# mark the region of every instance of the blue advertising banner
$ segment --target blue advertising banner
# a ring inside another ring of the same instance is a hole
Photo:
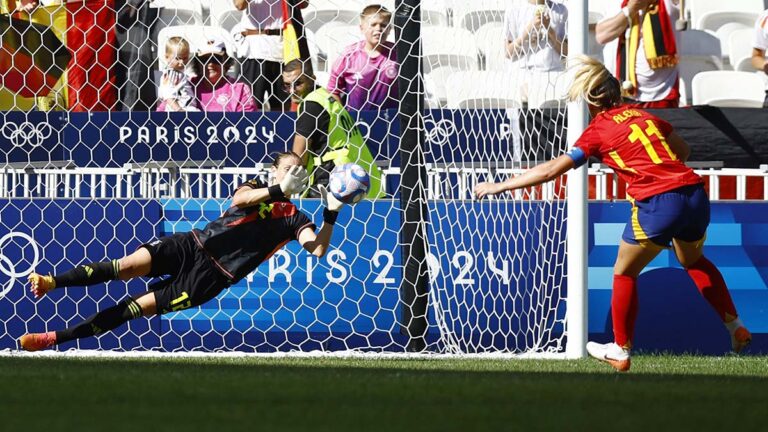
[[[62,112],[47,112],[33,111],[29,112],[13,111],[0,111],[0,156],[0,164],[11,163],[45,162],[67,160],[63,143],[63,131],[65,127]]]
[[[295,130],[295,113],[260,112],[252,113],[190,112],[184,113],[140,112],[45,113],[41,112],[3,112],[4,125],[0,135],[0,150],[8,154],[8,162],[31,161],[71,160],[79,167],[114,167],[150,161],[218,161],[224,166],[248,166],[267,161],[269,153],[291,149]],[[511,122],[505,110],[430,110],[425,117],[426,158],[428,162],[491,161],[508,159]],[[351,112],[374,157],[399,167],[399,118],[396,110]]]
[[[371,345],[393,351],[405,342],[399,327],[400,308],[398,288],[402,277],[399,241],[400,209],[395,201],[363,202],[341,214],[332,242],[336,247],[320,260],[309,255],[293,241],[250,275],[205,306],[149,320],[136,320],[114,332],[82,341],[80,348],[245,350],[338,349]],[[563,209],[562,204],[467,202],[431,202],[431,244],[440,246],[429,255],[431,294],[440,300],[443,323],[468,351],[502,347],[515,341],[486,335],[517,333],[529,335],[544,322],[551,328],[550,339],[562,332],[562,293],[549,293],[546,287],[564,283],[564,268],[557,257],[564,252],[552,239],[553,233],[565,234],[563,224],[541,224]],[[33,269],[44,273],[65,271],[75,265],[125,256],[145,241],[174,232],[187,231],[219,215],[229,202],[220,200],[101,200],[11,200],[0,203],[4,232],[0,233],[0,349],[16,347],[16,339],[24,332],[54,330],[70,325],[131,295],[147,290],[147,281],[117,282],[85,288],[57,290],[35,301],[25,287],[25,276]],[[638,349],[719,354],[729,350],[728,334],[669,250],[664,252],[639,276],[640,310],[635,343]],[[714,203],[705,254],[721,269],[742,318],[756,337],[750,352],[768,353],[768,203]],[[628,203],[591,203],[589,245],[589,329],[592,340],[609,340],[612,269],[620,235],[629,213]],[[509,302],[508,293],[538,289],[548,293],[534,303]],[[553,265],[531,270],[525,256],[533,250],[551,258]],[[299,207],[319,223],[322,210],[316,200],[300,200]],[[512,222],[471,215],[512,212],[527,215]],[[438,336],[433,308],[429,312],[431,341]],[[510,266],[510,255],[524,256]],[[502,317],[518,316],[516,325]]]

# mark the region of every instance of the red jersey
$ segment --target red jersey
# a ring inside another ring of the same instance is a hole
[[[668,145],[665,138],[674,130],[669,123],[642,110],[626,106],[622,106],[602,112],[595,117],[574,145],[584,151],[587,158],[591,156],[596,157],[615,171],[621,180],[627,182],[627,194],[636,200],[642,200],[657,194],[688,185],[703,183],[703,179],[681,161]]]

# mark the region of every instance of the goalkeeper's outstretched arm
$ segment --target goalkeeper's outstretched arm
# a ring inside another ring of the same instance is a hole
[[[505,181],[500,183],[486,182],[480,183],[476,185],[474,191],[477,199],[481,199],[488,195],[494,195],[499,193],[538,185],[556,179],[571,169],[575,167],[575,163],[572,157],[568,155],[562,155],[562,156],[538,165],[519,176],[515,177],[511,177]]]
[[[316,233],[310,229],[305,229],[299,233],[298,241],[307,251],[318,257],[322,257],[328,249],[330,242],[335,222],[339,212],[344,205],[344,203],[335,198],[332,193],[329,193],[325,186],[321,185],[319,189],[324,206],[323,217],[324,222],[320,230]]]

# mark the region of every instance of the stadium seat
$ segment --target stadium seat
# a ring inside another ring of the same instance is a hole
[[[231,32],[234,27],[242,21],[243,11],[233,10],[227,10],[218,15],[214,20],[215,24]]]
[[[498,22],[503,23],[506,8],[508,1],[500,0],[477,0],[473,1],[460,1],[453,4],[453,12],[454,26],[474,32],[482,26],[490,22]]]
[[[751,26],[747,26],[744,24],[735,22],[733,23],[728,23],[721,26],[715,33],[716,37],[720,40],[722,54],[723,58],[728,60],[728,63],[732,65],[731,56],[731,45],[730,38],[733,33],[743,30],[748,30],[750,36],[750,40],[741,40],[740,43],[744,41],[744,46],[739,46],[733,47],[739,50],[743,50],[745,47],[751,50],[751,38],[753,37],[754,31]],[[735,56],[736,60],[742,56]]]
[[[495,22],[491,22],[484,25],[475,31],[474,35],[477,48],[482,57],[482,61],[483,69],[491,71],[504,69],[506,61],[506,42],[503,29],[503,24]]]
[[[713,35],[707,32],[700,30],[687,30],[680,33],[679,48],[679,66],[680,76],[688,86],[691,85],[693,77],[697,74],[704,71],[715,71],[723,69],[720,41]],[[692,94],[691,86],[686,88],[687,94]]]
[[[447,105],[447,85],[448,77],[454,73],[461,71],[451,66],[444,66],[435,68],[425,75],[424,80],[425,90],[427,103],[430,108],[445,108]]]
[[[526,94],[524,98],[529,108],[553,108],[562,107],[567,97],[567,92],[572,80],[572,75],[562,72],[546,72],[526,71],[522,77],[518,76],[518,81],[524,81]]]
[[[321,55],[326,59],[326,66],[325,70],[330,70],[335,60],[347,46],[362,39],[361,32],[359,26],[335,24],[321,27],[314,35],[314,41],[320,51]]]
[[[184,8],[179,8],[161,7],[158,12],[158,18],[155,24],[157,28],[162,28],[171,26],[188,25],[203,25],[203,20],[201,12],[195,10]]]
[[[679,105],[680,107],[684,107],[690,105],[690,99],[687,92],[685,80],[681,77],[679,79],[679,95],[680,93],[679,101]]]
[[[450,66],[460,70],[478,70],[478,52],[473,34],[465,29],[435,26],[422,27],[423,44],[422,48],[423,60],[423,71],[428,74],[433,68],[444,66]]]
[[[751,64],[752,49],[754,34],[754,30],[750,28],[733,31],[729,36],[728,42],[729,50],[728,54],[730,62],[734,70],[741,71],[755,71]],[[744,64],[744,59],[748,60]]]
[[[440,26],[449,26],[450,24],[449,16],[451,8],[450,7],[450,0],[430,0],[430,1],[422,3],[421,11],[422,17],[422,22],[425,25]]]
[[[316,32],[325,25],[331,22],[335,22],[346,25],[359,25],[360,14],[362,7],[358,8],[358,4],[354,2],[343,1],[339,0],[312,0],[309,4],[302,12],[306,29]]]
[[[740,12],[744,12],[756,14],[760,14],[764,9],[764,5],[763,0],[742,0],[726,2],[719,0],[694,0],[692,1],[686,1],[687,15],[690,20],[691,27],[695,29],[706,29],[700,26],[704,23],[703,19],[708,13],[717,12],[727,13]]]
[[[495,71],[461,71],[453,73],[449,76],[446,83],[447,97],[447,105],[448,109],[471,108],[483,109],[500,108],[514,108],[522,106],[518,86],[517,75],[510,73]]]
[[[693,77],[692,88],[693,105],[710,105],[722,107],[738,107],[761,108],[765,95],[765,85],[763,79],[756,73],[733,71],[709,71],[700,73]]]
[[[753,28],[760,13],[739,11],[728,11],[718,11],[708,12],[699,18],[696,28],[702,30],[707,30],[715,33],[723,26],[727,24],[742,24],[747,27]]]
[[[170,37],[179,36],[185,38],[190,44],[193,55],[198,49],[206,44],[209,39],[216,38],[220,39],[225,42],[227,49],[227,53],[231,56],[235,56],[236,52],[234,42],[229,32],[220,27],[213,26],[191,25],[183,25],[179,26],[172,26],[161,29],[158,34],[158,53],[159,69],[165,68],[164,47],[166,42]]]

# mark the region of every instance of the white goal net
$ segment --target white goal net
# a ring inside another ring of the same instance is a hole
[[[288,55],[302,58],[316,77],[316,84],[340,95],[380,169],[384,195],[341,210],[328,254],[318,260],[292,241],[247,276],[204,305],[148,319],[138,319],[98,337],[63,344],[55,349],[281,352],[304,351],[429,352],[459,354],[490,353],[564,353],[567,341],[566,192],[564,180],[478,202],[472,192],[478,181],[500,181],[567,150],[563,43],[566,38],[567,2],[489,1],[424,1],[419,12],[391,0],[378,2],[391,13],[388,30],[368,30],[366,19],[387,17],[380,11],[361,15],[371,0],[253,0],[249,3],[232,0],[126,0],[44,1],[30,13],[24,0],[0,0],[1,63],[6,70],[0,91],[0,349],[16,349],[21,334],[62,329],[151,286],[151,279],[58,289],[37,300],[26,289],[26,276],[32,271],[57,274],[84,263],[120,258],[158,237],[200,228],[227,209],[234,189],[251,177],[267,178],[273,153],[291,149],[299,127],[295,110],[281,92],[280,66]],[[173,59],[166,48],[180,37],[189,45],[189,63],[175,71],[185,78],[172,80]],[[320,226],[323,208],[318,198],[294,198],[296,205]],[[211,58],[223,59],[221,81],[212,80]],[[370,50],[371,33],[381,40]],[[317,117],[317,132],[327,126]]]

